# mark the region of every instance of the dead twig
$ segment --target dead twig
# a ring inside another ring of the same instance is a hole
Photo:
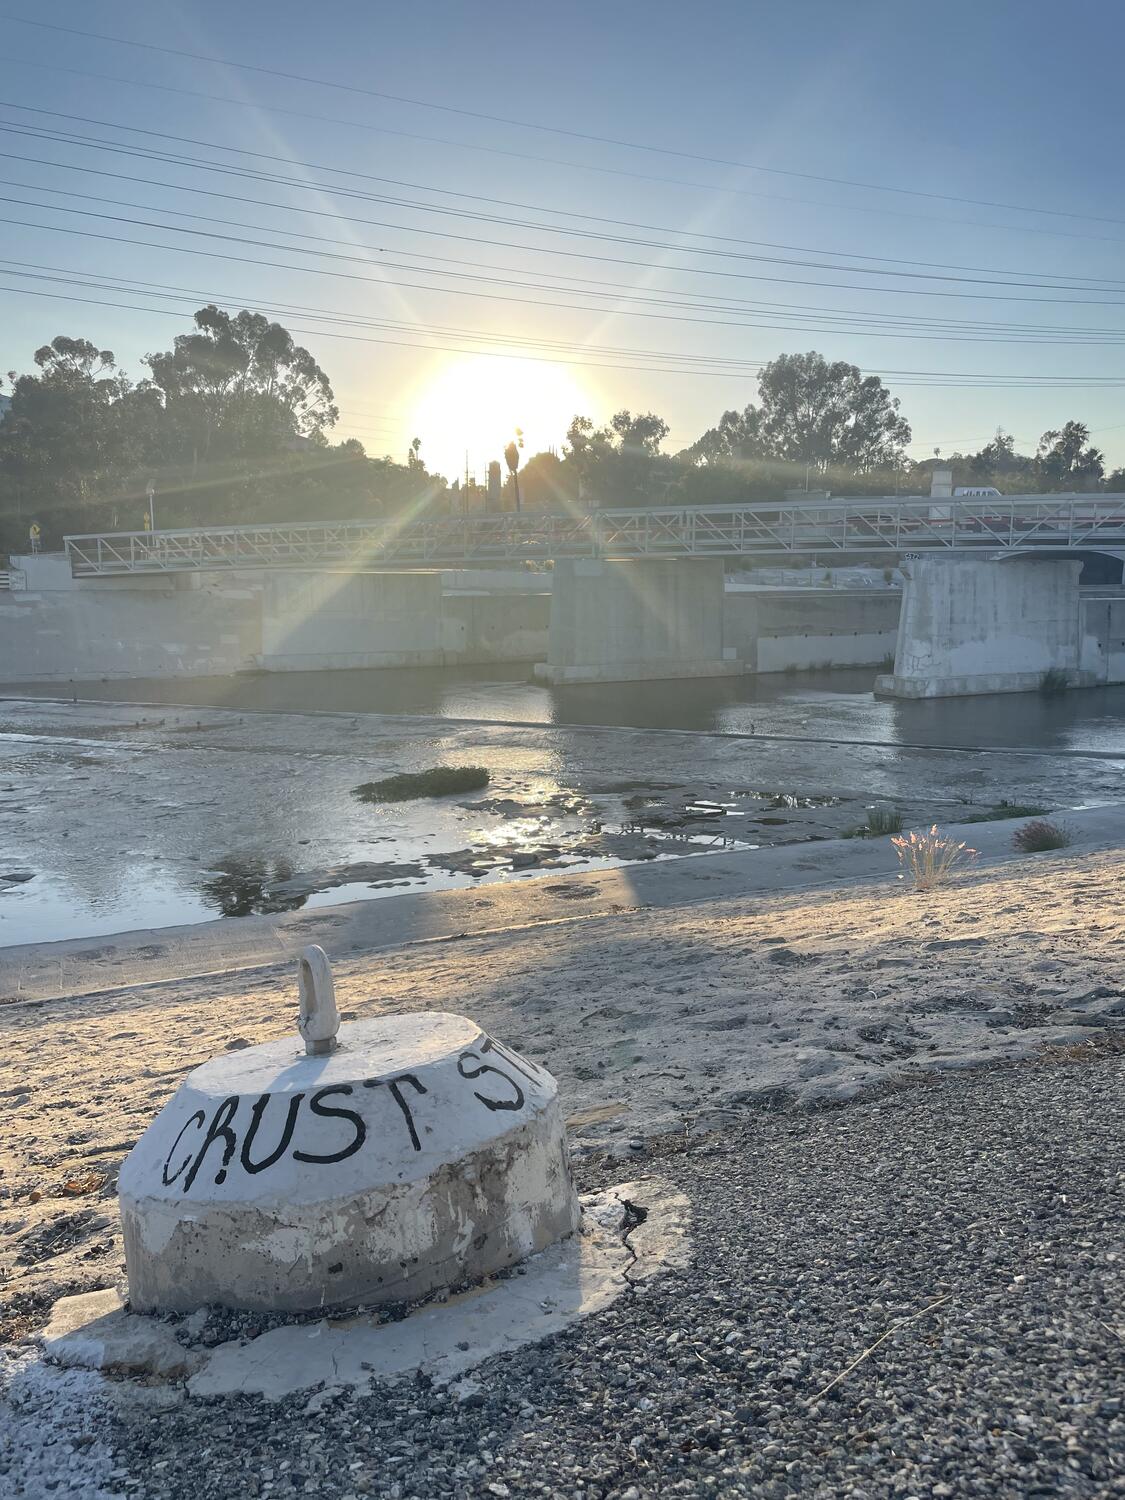
[[[950,1293],[945,1295],[918,1311],[898,1320],[820,1391],[812,1400],[819,1401],[841,1382],[882,1345],[887,1340],[903,1327],[924,1317],[951,1299],[954,1294]]]

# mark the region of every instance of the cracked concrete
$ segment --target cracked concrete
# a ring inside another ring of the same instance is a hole
[[[686,1196],[658,1176],[618,1185],[611,1190],[626,1210],[640,1216],[625,1232],[624,1243],[633,1256],[625,1275],[627,1280],[635,1289],[663,1271],[685,1269],[690,1261],[692,1251],[690,1233],[691,1216],[690,1203]]]

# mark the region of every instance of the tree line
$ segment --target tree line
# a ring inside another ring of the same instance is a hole
[[[112,351],[61,334],[35,352],[31,373],[10,372],[10,404],[0,423],[0,551],[23,550],[31,524],[40,526],[45,546],[56,546],[66,533],[142,529],[153,488],[159,528],[362,517],[400,519],[494,507],[486,486],[448,481],[428,470],[415,437],[403,463],[369,454],[357,439],[334,443],[329,435],[339,415],[329,377],[283,326],[249,310],[234,315],[209,305],[195,313],[191,330],[174,338],[172,349],[144,357],[145,377],[133,382],[118,367]],[[1125,489],[1125,470],[1109,474],[1085,424],[1071,419],[1043,434],[1034,454],[1017,453],[1013,437],[1001,431],[977,452],[913,462],[905,454],[912,433],[896,399],[879,378],[814,352],[781,356],[762,368],[756,402],[726,412],[692,444],[674,455],[663,451],[669,425],[657,414],[619,411],[602,427],[583,414],[573,417],[561,452],[538,453],[524,461],[519,445],[508,444],[501,504],[512,510],[650,504],[717,504],[777,500],[786,489],[829,489],[833,493],[927,493],[934,463],[952,465],[955,485],[993,485],[1005,492]]]

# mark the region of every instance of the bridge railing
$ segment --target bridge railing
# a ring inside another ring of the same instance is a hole
[[[1125,543],[1125,494],[987,497],[863,497],[782,505],[674,506],[605,509],[573,514],[533,512],[433,517],[403,523],[362,520],[94,534],[64,539],[74,576],[289,567],[427,567],[485,563],[509,563],[565,557],[639,558],[997,549],[1072,548]]]

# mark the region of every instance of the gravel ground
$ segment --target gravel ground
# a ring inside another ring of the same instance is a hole
[[[110,1492],[163,1500],[275,1497],[559,1496],[624,1500],[658,1495],[918,1497],[1125,1496],[1122,1189],[1125,1184],[1125,1058],[1087,1046],[1042,1062],[950,1076],[839,1110],[742,1114],[725,1134],[651,1142],[645,1164],[683,1187],[694,1201],[696,1264],[542,1345],[487,1363],[458,1395],[417,1384],[268,1405],[253,1399],[123,1403],[89,1435],[76,1415],[74,1441],[112,1454]],[[81,1493],[72,1452],[47,1453],[28,1472],[17,1460],[5,1481],[0,1442],[0,1490],[13,1496]],[[621,1177],[621,1165],[599,1156],[579,1166],[584,1190]],[[823,1390],[901,1320],[907,1321],[825,1395]]]

